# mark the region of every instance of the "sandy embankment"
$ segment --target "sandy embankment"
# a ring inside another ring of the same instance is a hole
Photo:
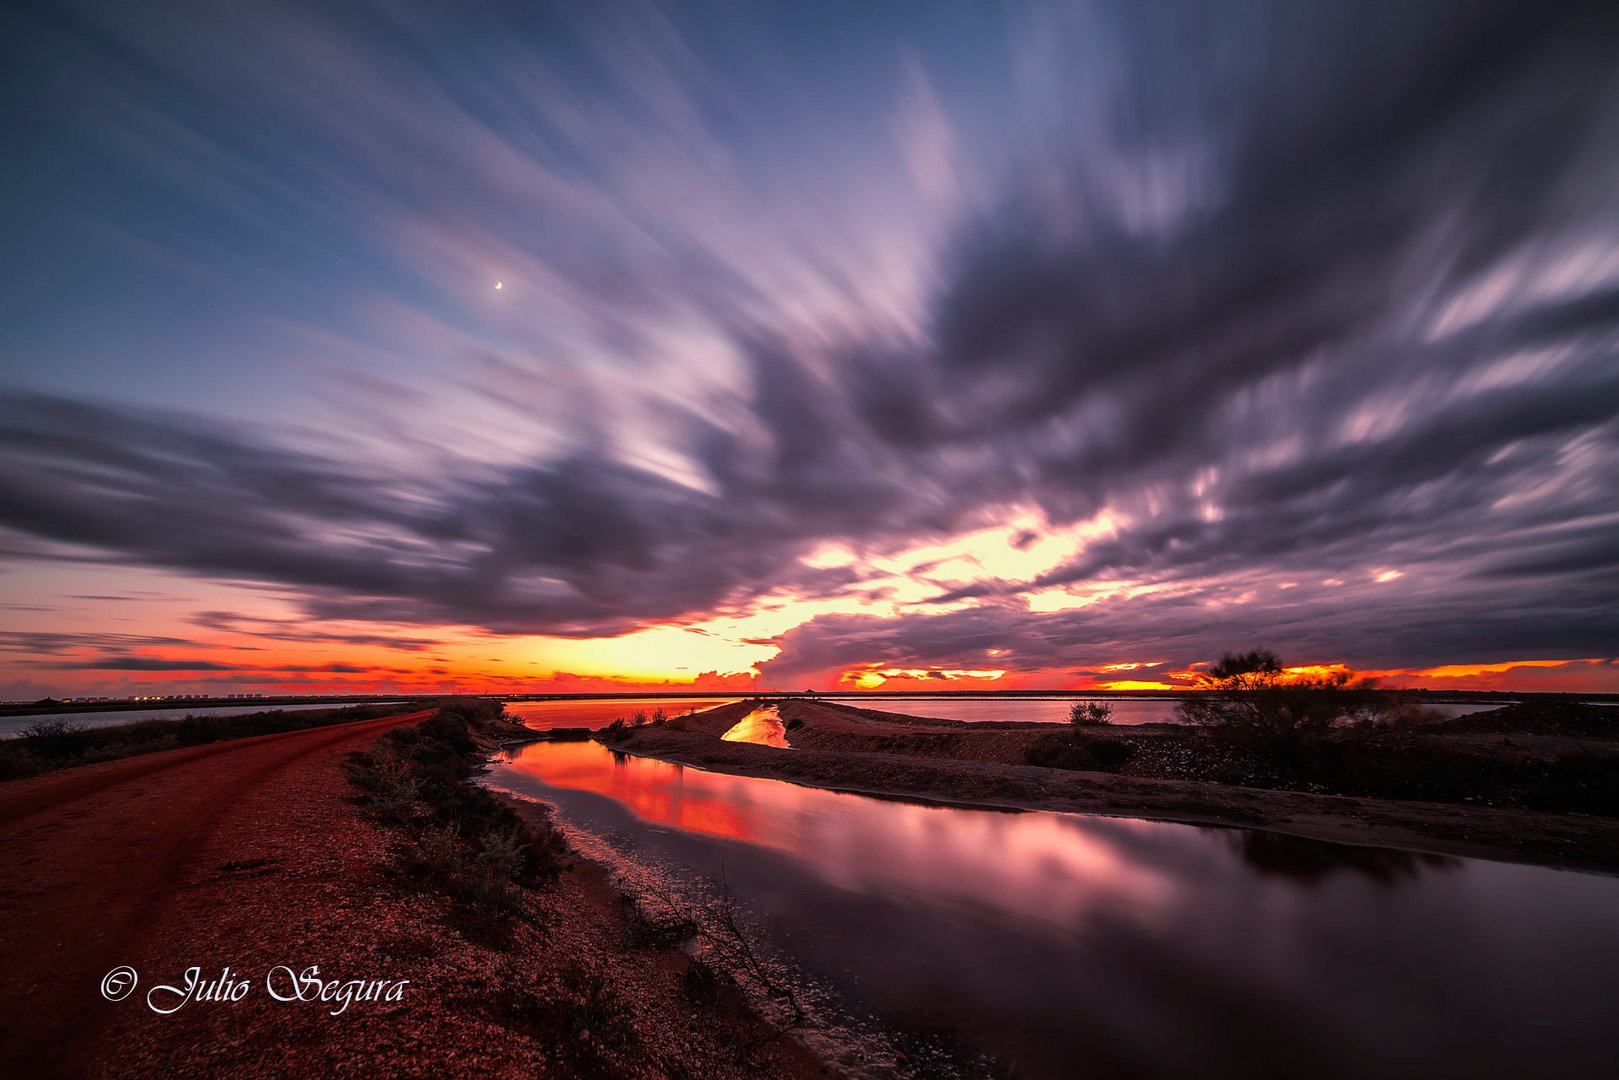
[[[1062,727],[1048,724],[978,724],[880,713],[824,702],[791,700],[779,703],[792,750],[721,741],[718,737],[757,704],[743,702],[610,736],[613,749],[733,774],[771,778],[822,788],[954,804],[1025,810],[1050,810],[1268,830],[1327,841],[1619,873],[1619,820],[1591,815],[1420,801],[1336,796],[1238,786],[1188,779],[1162,779],[1016,765],[1029,743]],[[1178,735],[1161,725],[1116,730],[1139,740],[1162,736],[1167,745]]]

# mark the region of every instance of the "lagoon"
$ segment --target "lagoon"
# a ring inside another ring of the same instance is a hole
[[[563,822],[593,853],[662,877],[677,892],[712,890],[723,876],[753,928],[844,1013],[929,1041],[941,1074],[1200,1076],[1310,1075],[1314,1077],[1536,1075],[1611,1075],[1616,1061],[1608,1020],[1618,1014],[1619,878],[1304,840],[1281,834],[1074,815],[943,808],[706,772],[574,743],[527,745],[499,758],[487,780],[493,787],[558,805]]]

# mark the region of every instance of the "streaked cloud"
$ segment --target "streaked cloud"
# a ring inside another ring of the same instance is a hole
[[[790,8],[175,3],[167,19],[88,0],[9,12],[25,130],[6,176],[0,465],[4,566],[127,567],[227,585],[259,599],[235,613],[199,603],[183,622],[204,641],[376,649],[426,665],[434,642],[533,641],[558,669],[644,661],[684,625],[720,644],[663,648],[721,681],[752,665],[782,685],[854,671],[1099,681],[1148,655],[1178,671],[1229,646],[1263,642],[1301,660],[1410,672],[1619,655],[1619,104],[1619,28],[1597,6],[1475,2],[1406,8],[1272,3],[915,8],[833,14],[809,37]]]

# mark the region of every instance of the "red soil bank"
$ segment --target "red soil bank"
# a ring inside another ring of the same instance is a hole
[[[328,773],[344,753],[366,747],[386,730],[426,718],[428,711],[251,738],[86,766],[0,785],[0,997],[0,1075],[18,1077],[80,1075],[107,1056],[106,1036],[114,1021],[136,1008],[152,982],[177,982],[191,963],[203,964],[206,978],[211,957],[187,956],[187,929],[210,913],[190,911],[214,880],[253,873],[220,853],[240,852],[263,867],[277,865],[287,854],[274,839],[279,824],[298,817],[298,807],[279,804],[271,793],[307,773]],[[102,997],[101,980],[111,969],[128,964],[142,971],[141,985],[129,1000],[111,1003]]]

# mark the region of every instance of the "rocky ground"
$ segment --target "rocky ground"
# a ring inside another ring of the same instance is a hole
[[[553,885],[528,890],[509,933],[496,943],[463,932],[448,899],[398,871],[397,832],[366,816],[344,774],[343,756],[416,716],[163,753],[0,785],[8,874],[3,890],[0,1071],[9,1076],[677,1076],[814,1075],[822,1071],[806,1051],[755,1017],[735,994],[689,991],[685,954],[639,938],[632,914],[598,868],[578,862]],[[300,973],[318,965],[320,980],[406,982],[397,1000],[356,1001],[334,1016],[335,1002],[274,1000],[266,991],[265,975],[281,965]],[[168,1016],[151,1012],[143,998],[156,985],[183,986],[189,966],[213,981],[227,968],[249,986],[239,1001],[188,1001]],[[105,1001],[98,989],[104,973],[126,964],[140,974],[136,992],[120,1002]]]

